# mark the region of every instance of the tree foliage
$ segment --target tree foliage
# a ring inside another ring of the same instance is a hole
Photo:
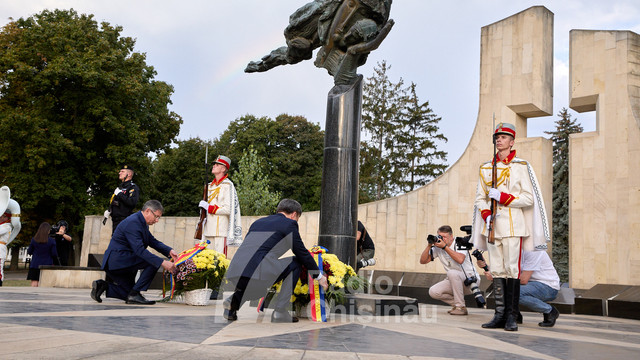
[[[375,74],[369,78],[364,86],[362,127],[368,138],[362,141],[360,152],[360,201],[363,202],[385,198],[399,193],[413,190],[441,174],[446,168],[446,152],[437,150],[437,142],[448,140],[445,136],[439,133],[438,123],[441,119],[429,107],[429,102],[420,103],[414,83],[405,88],[402,78],[396,83],[390,81],[387,72],[391,67],[383,61],[374,70]]]
[[[374,167],[363,163],[363,170],[372,172],[360,174],[360,185],[365,192],[369,188],[373,188],[375,193],[374,199],[378,200],[393,195],[397,190],[394,180],[398,175],[391,162],[391,156],[394,152],[394,136],[399,129],[398,124],[398,119],[401,115],[401,111],[406,101],[406,91],[402,78],[396,83],[391,82],[388,77],[387,72],[391,67],[384,61],[374,68],[375,74],[367,79],[363,87],[362,127],[368,137],[368,146],[361,148],[361,157],[375,161]],[[374,183],[366,183],[370,180]]]
[[[234,161],[242,158],[244,151],[252,145],[258,157],[264,160],[264,172],[269,178],[269,193],[280,193],[283,197],[295,199],[301,203],[304,211],[319,210],[324,140],[324,133],[318,125],[308,122],[304,117],[281,114],[274,120],[267,117],[258,118],[252,115],[246,115],[232,122],[220,137],[216,144],[217,148],[222,149]],[[237,169],[237,165],[232,165],[232,169]]]
[[[558,114],[559,118],[556,122],[556,129],[545,133],[550,135],[553,142],[553,203],[552,201],[553,215],[552,229],[553,237],[552,258],[559,275],[562,282],[568,282],[568,269],[569,249],[568,244],[569,218],[569,138],[571,133],[581,133],[584,128],[573,119],[565,107]]]
[[[398,119],[398,126],[399,130],[394,137],[397,151],[391,155],[394,166],[400,174],[398,185],[402,191],[411,191],[433,179],[444,172],[447,167],[442,161],[446,161],[447,153],[437,149],[436,141],[446,142],[447,138],[442,134],[438,133],[439,129],[437,125],[441,119],[429,107],[429,102],[420,103],[416,90],[416,86],[413,82],[409,88],[409,94],[407,102],[403,108],[402,115]]]
[[[0,181],[11,188],[13,196],[21,204],[23,227],[17,246],[33,235],[39,222],[65,219],[77,230],[87,213],[100,213],[106,208],[110,193],[117,184],[117,171],[124,162],[140,169],[148,169],[151,164],[147,154],[165,149],[177,134],[182,120],[167,108],[173,89],[169,84],[154,80],[156,73],[152,66],[145,64],[145,54],[133,52],[135,39],[120,36],[122,28],[105,22],[98,25],[91,15],[80,15],[72,10],[45,10],[33,16],[12,21],[0,30],[0,131],[4,140],[0,143]],[[144,183],[149,179],[138,178]]]
[[[266,215],[273,214],[280,200],[280,193],[269,191],[269,180],[263,171],[264,166],[262,159],[257,153],[251,144],[244,152],[239,164],[239,169],[235,177],[238,197],[242,214],[251,216],[256,215]]]

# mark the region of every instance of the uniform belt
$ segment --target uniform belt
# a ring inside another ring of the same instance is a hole
[[[5,245],[7,245],[7,243],[3,241],[0,241],[0,244]]]

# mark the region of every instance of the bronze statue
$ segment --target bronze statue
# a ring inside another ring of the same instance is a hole
[[[284,31],[287,45],[274,50],[259,61],[250,62],[244,72],[263,72],[280,65],[294,64],[311,58],[313,50],[320,47],[314,62],[315,66],[325,68],[334,78],[334,85],[351,85],[357,80],[356,67],[365,64],[368,54],[377,48],[386,37],[394,24],[393,20],[388,18],[392,0],[314,0],[301,7],[290,16],[289,24]]]

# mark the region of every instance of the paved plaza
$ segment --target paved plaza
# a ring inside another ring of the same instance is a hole
[[[98,304],[89,297],[90,289],[2,287],[0,291],[0,324],[3,334],[0,340],[0,359],[288,359],[558,359],[634,359],[640,354],[640,321],[583,315],[562,315],[554,328],[541,328],[536,325],[543,317],[533,313],[524,313],[524,322],[517,332],[482,329],[480,325],[491,318],[493,310],[469,309],[469,316],[452,316],[447,314],[448,306],[420,305],[420,315],[400,316],[353,316],[331,315],[327,323],[316,323],[306,319],[294,324],[271,324],[270,318],[271,309],[259,315],[254,307],[244,306],[239,312],[239,321],[229,323],[222,316],[222,300],[217,300],[206,306],[190,306],[179,303],[161,303],[151,306],[128,305],[109,298]],[[157,290],[147,292],[147,298],[159,300],[162,294]]]

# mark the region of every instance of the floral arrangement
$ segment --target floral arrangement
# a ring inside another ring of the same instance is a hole
[[[346,294],[366,291],[368,285],[366,280],[356,274],[352,267],[341,262],[336,255],[327,253],[325,248],[315,246],[310,249],[310,253],[322,253],[322,270],[328,281],[329,287],[325,293],[325,300],[328,307],[333,307],[337,304],[344,304],[346,301]],[[303,268],[300,277],[294,290],[294,294],[290,297],[295,310],[299,310],[308,304],[310,300],[307,268]],[[279,291],[282,284],[279,282],[271,288],[268,298],[272,297]]]
[[[223,279],[230,262],[224,254],[205,248],[192,257],[177,265],[178,272],[175,276],[174,296],[179,295],[187,291],[208,288],[215,290],[219,288]]]

